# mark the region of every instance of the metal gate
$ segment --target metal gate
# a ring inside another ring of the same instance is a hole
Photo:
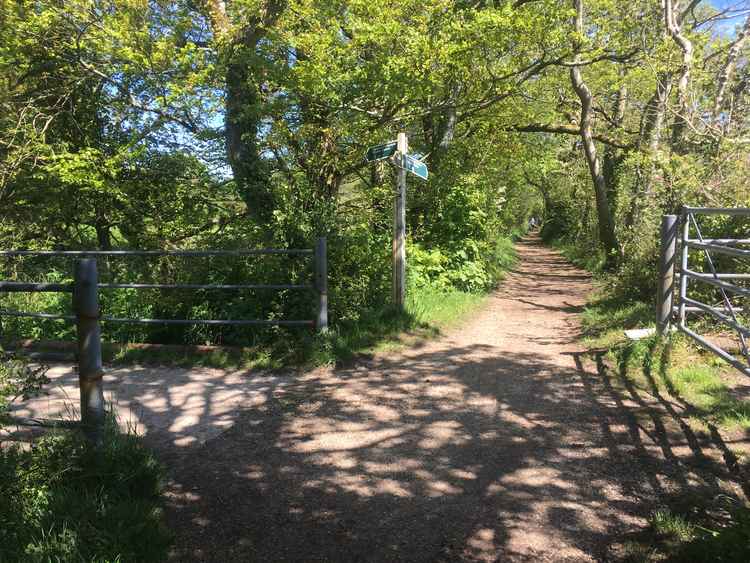
[[[81,425],[90,440],[98,444],[102,440],[105,411],[102,380],[101,323],[229,325],[234,326],[260,325],[265,326],[303,326],[314,327],[320,332],[326,332],[328,324],[327,287],[327,251],[325,238],[319,238],[314,249],[202,250],[168,251],[47,251],[7,250],[0,251],[0,256],[57,256],[75,258],[74,282],[70,284],[52,283],[32,283],[13,280],[0,280],[0,293],[15,292],[56,292],[72,294],[73,312],[69,315],[24,311],[0,310],[0,316],[48,319],[75,323],[77,328],[77,359],[79,366]],[[176,289],[233,291],[247,289],[276,290],[315,290],[316,318],[312,320],[264,319],[175,319],[117,318],[100,314],[99,291],[113,289],[152,289],[169,290]],[[311,284],[177,284],[155,283],[99,283],[96,257],[117,256],[177,256],[190,257],[270,255],[272,254],[311,256],[314,262],[314,279]]]
[[[11,257],[25,256],[44,257],[64,257],[76,259],[91,259],[96,271],[96,257],[212,257],[216,256],[231,257],[240,257],[270,255],[283,255],[308,256],[313,257],[314,277],[311,284],[273,284],[255,283],[233,284],[178,284],[156,283],[96,283],[98,290],[126,289],[143,290],[148,289],[171,290],[217,290],[226,291],[249,290],[294,290],[313,291],[315,295],[316,314],[314,319],[304,320],[270,319],[175,319],[119,318],[103,315],[98,318],[103,323],[184,325],[271,326],[309,326],[323,332],[327,330],[328,321],[327,284],[327,249],[326,238],[320,237],[313,249],[261,249],[239,250],[125,250],[99,251],[52,251],[0,250],[0,256]],[[37,292],[42,291],[73,292],[73,284],[30,283],[0,280],[0,292]],[[72,322],[76,320],[76,316],[0,309],[0,317],[28,317]]]
[[[736,305],[736,296],[750,297],[750,288],[733,283],[743,280],[750,280],[750,273],[728,272],[719,272],[714,256],[720,255],[743,259],[750,259],[750,247],[750,238],[704,238],[697,218],[709,215],[742,216],[750,217],[750,208],[718,208],[684,207],[679,215],[663,215],[661,229],[660,284],[657,299],[657,330],[662,335],[673,323],[677,330],[689,336],[702,346],[711,351],[745,374],[750,376],[750,357],[748,353],[747,339],[750,335],[750,328],[743,325],[742,308]],[[729,328],[736,336],[739,343],[739,358],[723,348],[715,341],[711,341],[688,326],[688,314],[707,314],[721,326]],[[718,291],[720,298],[719,303],[705,303],[689,293],[693,284],[714,286]],[[691,251],[703,253],[707,270],[700,272],[691,267]],[[673,305],[676,279],[678,282],[677,304]],[[675,264],[679,247],[680,266],[676,269]]]

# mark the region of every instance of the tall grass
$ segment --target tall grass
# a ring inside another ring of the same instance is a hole
[[[131,433],[121,433],[114,419],[109,419],[102,448],[93,448],[75,431],[50,433],[36,442],[30,449],[4,446],[0,449],[0,561],[79,562],[98,561],[165,561],[171,538],[163,523],[161,507],[162,469],[152,454],[143,446],[139,437]]]

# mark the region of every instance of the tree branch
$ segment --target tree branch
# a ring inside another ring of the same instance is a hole
[[[523,125],[510,126],[503,129],[507,131],[524,132],[536,132],[571,135],[580,136],[580,126],[571,124],[550,124],[532,123]],[[634,144],[621,142],[607,135],[599,133],[592,133],[591,137],[595,140],[607,145],[624,150],[629,150],[634,148]]]

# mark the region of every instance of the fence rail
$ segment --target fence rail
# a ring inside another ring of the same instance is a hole
[[[48,257],[92,257],[107,256],[120,257],[135,256],[148,257],[211,257],[215,256],[234,257],[265,255],[314,255],[314,249],[247,249],[243,250],[113,250],[109,251],[99,250],[92,251],[86,250],[67,251],[57,250],[45,251],[23,250],[0,250],[0,256],[15,257],[19,256]]]
[[[750,288],[737,285],[731,281],[750,280],[750,274],[718,271],[712,255],[717,254],[743,259],[750,258],[750,250],[736,248],[750,243],[750,239],[703,238],[696,216],[709,215],[750,216],[750,208],[720,208],[684,207],[680,215],[665,215],[661,222],[660,281],[657,302],[657,330],[661,335],[674,323],[677,329],[717,355],[746,375],[750,375],[750,358],[746,338],[750,336],[750,328],[743,325],[737,313],[743,313],[744,309],[733,305],[731,295],[750,296]],[[715,320],[734,331],[738,338],[742,360],[736,357],[694,330],[687,326],[687,313],[706,313]],[[721,305],[712,305],[688,296],[691,279],[696,283],[711,285],[720,291]],[[691,249],[704,254],[710,272],[696,272],[689,267]],[[675,284],[675,274],[679,280],[679,289],[677,305],[673,304]],[[680,251],[680,268],[675,268],[678,238]],[[680,227],[681,236],[678,236],[678,222]],[[693,230],[696,238],[690,238]]]

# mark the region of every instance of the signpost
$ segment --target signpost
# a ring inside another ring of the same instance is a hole
[[[366,156],[366,160],[369,162],[385,159],[393,156],[397,149],[397,142],[393,141],[385,144],[374,146],[368,149]]]
[[[419,160],[409,155],[405,155],[404,160],[404,168],[408,171],[425,180],[429,179],[428,178],[428,170],[426,164]]]
[[[397,169],[397,190],[394,205],[394,229],[392,255],[393,267],[393,278],[392,282],[393,302],[399,309],[404,309],[405,301],[406,285],[405,281],[406,273],[406,261],[405,242],[406,236],[405,221],[406,199],[406,170],[403,164],[408,150],[408,140],[406,134],[402,132],[397,135],[398,155],[395,160],[399,165]]]
[[[406,174],[409,172],[425,180],[428,178],[428,170],[426,164],[413,156],[408,155],[408,141],[406,133],[398,133],[397,141],[375,146],[368,149],[366,156],[367,162],[373,162],[390,158],[397,168],[397,188],[394,203],[394,228],[392,252],[393,268],[393,303],[403,310],[405,304],[406,290],[406,251],[405,247],[406,235],[405,215],[406,207]]]

